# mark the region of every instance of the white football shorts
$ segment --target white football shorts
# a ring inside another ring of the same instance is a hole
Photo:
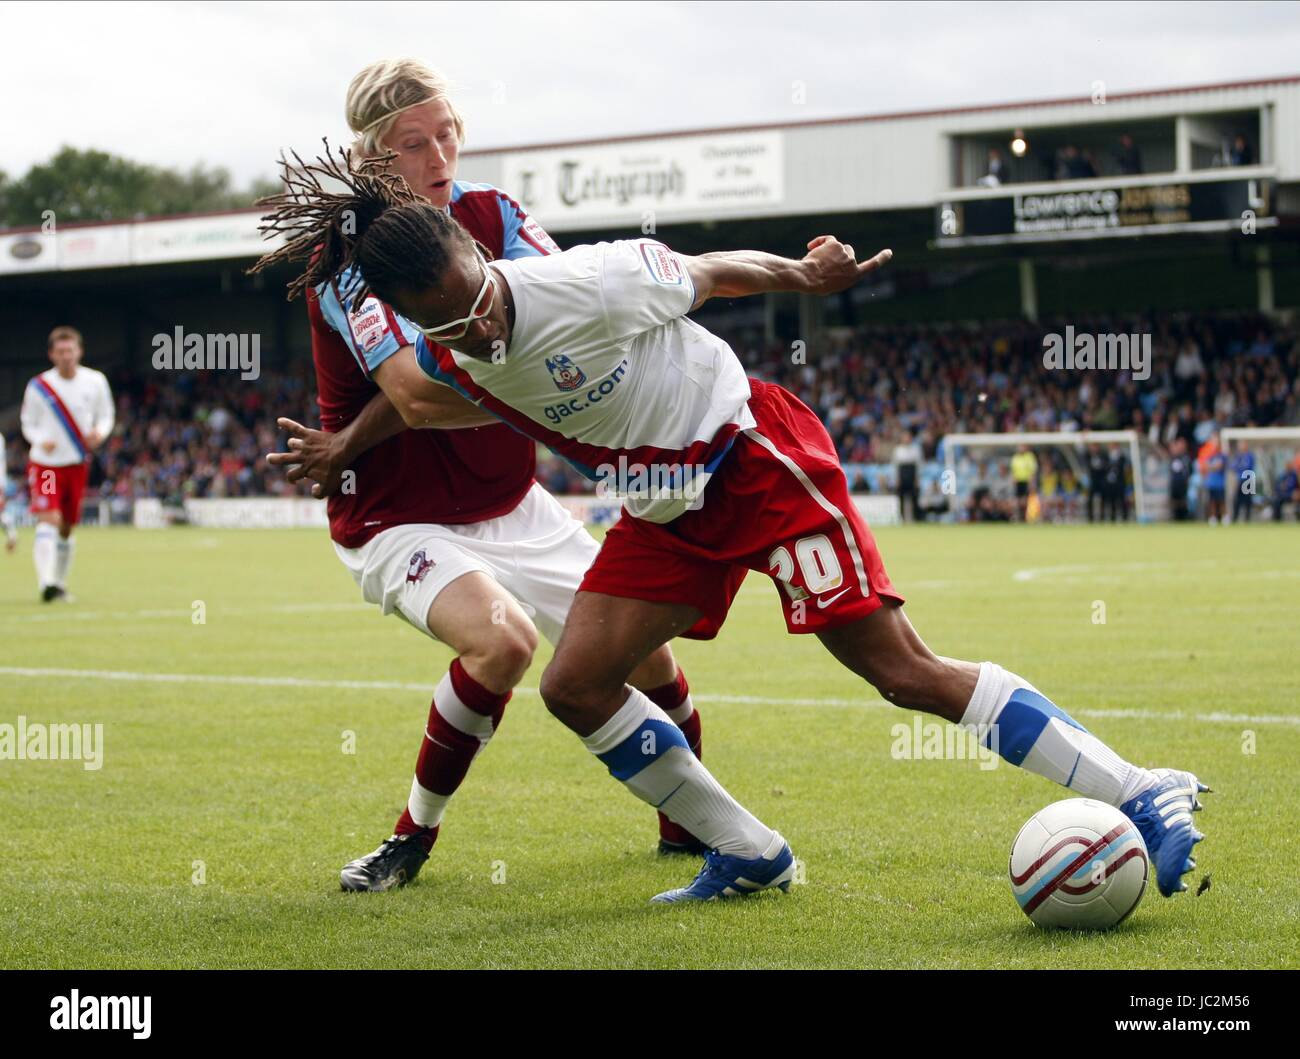
[[[582,578],[599,550],[599,543],[539,483],[535,483],[514,510],[497,518],[463,525],[414,524],[391,527],[354,550],[335,544],[336,553],[352,574],[368,603],[379,605],[385,615],[395,612],[432,638],[425,620],[431,605],[441,591],[460,576],[476,570],[485,573],[513,595],[544,637],[555,645]]]

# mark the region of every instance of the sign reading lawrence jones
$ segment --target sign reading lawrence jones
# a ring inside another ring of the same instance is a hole
[[[1268,213],[1269,186],[1265,180],[1236,180],[1185,182],[1026,193],[942,203],[937,212],[937,231],[940,239],[1002,237],[997,241],[1014,242],[1053,238],[1116,236],[1165,229],[1173,233],[1189,225],[1211,222],[1238,223],[1247,209],[1259,216]]]

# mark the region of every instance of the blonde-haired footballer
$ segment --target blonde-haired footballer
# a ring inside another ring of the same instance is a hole
[[[351,297],[362,277],[355,272],[306,290],[323,432],[284,419],[291,452],[269,455],[271,464],[288,467],[290,480],[311,477],[329,499],[328,513],[335,550],[368,601],[457,652],[434,693],[407,804],[388,841],[344,867],[339,879],[346,890],[382,891],[407,883],[417,875],[437,839],[448,801],[500,723],[512,690],[530,666],[540,634],[555,643],[581,580],[599,548],[585,529],[534,478],[536,444],[441,386],[426,402],[407,399],[425,383],[410,349],[419,332],[381,299]],[[394,155],[387,164],[430,205],[451,215],[496,259],[521,259],[559,252],[547,233],[503,190],[454,179],[465,127],[441,74],[414,59],[376,61],[354,77],[346,96],[346,113],[357,156]],[[667,644],[644,660],[630,679],[666,711],[698,754],[701,726],[684,677]],[[660,852],[703,852],[695,837],[660,815]],[[345,469],[354,472],[348,490],[339,489]],[[402,401],[406,421],[385,392]],[[435,419],[444,429],[415,430]]]
[[[53,367],[28,381],[20,412],[22,433],[31,447],[27,473],[30,510],[37,519],[33,554],[42,601],[69,600],[66,584],[74,549],[73,531],[80,519],[90,457],[114,429],[114,409],[110,387],[103,373],[82,365],[83,343],[81,334],[73,327],[59,326],[50,333],[46,348]]]

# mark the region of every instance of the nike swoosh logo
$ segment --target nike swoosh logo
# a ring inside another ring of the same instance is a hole
[[[438,746],[448,751],[455,752],[455,748],[439,741],[426,729],[425,735],[428,740]]]
[[[850,588],[846,588],[830,597],[819,597],[817,601],[817,605],[819,609],[824,609],[846,593],[850,591]]]

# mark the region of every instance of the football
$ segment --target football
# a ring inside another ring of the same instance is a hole
[[[1118,925],[1136,908],[1146,887],[1150,864],[1146,844],[1134,824],[1118,809],[1093,799],[1075,798],[1055,802],[1035,814],[1022,826],[1013,844],[1008,865],[1012,891],[1022,910],[1038,927],[1101,931]]]

